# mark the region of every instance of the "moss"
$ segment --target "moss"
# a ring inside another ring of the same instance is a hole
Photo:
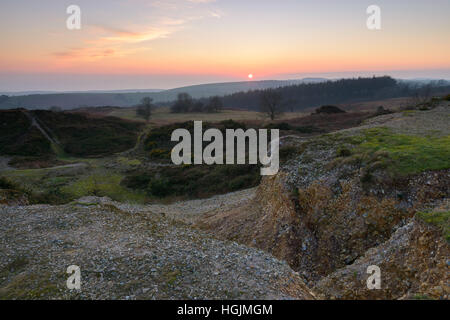
[[[62,192],[69,195],[70,198],[74,199],[86,196],[107,196],[114,200],[118,201],[143,203],[145,200],[145,196],[136,192],[132,192],[119,184],[123,180],[123,176],[119,174],[109,173],[94,173],[94,174],[84,177],[73,183],[60,188]]]
[[[0,288],[0,300],[23,299],[31,299],[54,298],[59,292],[58,287],[50,279],[50,273],[45,273],[41,275],[27,273],[23,272],[12,278],[10,282],[5,286]]]
[[[172,151],[168,149],[164,149],[160,148],[162,149],[152,149],[149,153],[150,158],[155,159],[170,159],[171,152]]]
[[[434,299],[426,295],[422,294],[417,294],[415,295],[414,295],[413,299],[416,300],[432,300]]]
[[[141,165],[141,161],[137,159],[131,159],[124,157],[119,157],[118,160],[121,164],[131,166],[137,166]]]
[[[7,277],[8,275],[12,273],[16,273],[23,270],[29,263],[28,259],[24,257],[18,256],[20,257],[17,257],[11,262],[5,266],[1,269],[0,270],[0,278]]]
[[[412,116],[418,111],[416,110],[406,110],[402,112],[403,116]]]
[[[175,283],[179,275],[181,275],[181,272],[179,270],[175,270],[171,272],[168,272],[166,275],[167,280],[166,283],[171,286],[173,286]]]
[[[341,143],[349,143],[356,146],[352,151],[354,159],[361,159],[361,166],[368,167],[375,163],[377,168],[386,168],[388,172],[395,176],[403,176],[415,174],[430,170],[438,170],[450,168],[450,136],[441,137],[431,136],[421,136],[400,134],[396,134],[386,128],[372,128],[364,131],[359,135],[341,138]]]
[[[418,218],[427,223],[438,227],[442,230],[443,234],[447,241],[448,242],[450,243],[450,220],[449,222],[450,215],[450,211],[433,211],[431,212],[418,212],[416,215]]]

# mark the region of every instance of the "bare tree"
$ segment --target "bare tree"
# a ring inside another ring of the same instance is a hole
[[[139,104],[136,110],[136,115],[146,120],[147,124],[148,123],[151,117],[153,106],[152,101],[153,103],[153,99],[148,97],[144,97],[141,101],[141,102],[140,106]]]
[[[171,112],[174,113],[185,113],[190,112],[192,108],[194,103],[193,98],[187,93],[179,93],[177,97],[177,100],[171,108]]]
[[[267,89],[262,92],[260,99],[260,111],[264,113],[273,120],[281,114],[282,114],[282,96],[280,92],[274,89]]]
[[[206,107],[206,111],[210,113],[219,112],[223,109],[223,104],[221,98],[218,96],[214,96],[210,98],[208,103]]]
[[[204,111],[204,104],[200,101],[196,101],[198,102],[193,103],[191,110],[193,112],[195,112],[200,113]]]
[[[423,105],[427,103],[431,98],[432,87],[430,83],[419,88],[417,88],[415,92],[413,97],[413,101],[415,105]]]

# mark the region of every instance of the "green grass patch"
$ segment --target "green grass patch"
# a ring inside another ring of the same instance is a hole
[[[131,166],[137,166],[141,165],[141,161],[137,159],[131,159],[124,157],[119,157],[118,160],[118,162],[124,165]]]
[[[141,203],[145,202],[145,195],[138,192],[133,192],[122,186],[120,184],[123,178],[123,175],[112,173],[95,173],[82,178],[68,185],[63,186],[60,190],[74,199],[86,196],[100,196],[98,197],[107,196],[114,200],[122,202],[130,202]]]
[[[322,147],[327,147],[334,146],[337,148],[336,155],[336,160],[333,161],[333,166],[341,164],[356,164],[372,172],[377,169],[384,169],[393,177],[399,177],[417,174],[425,171],[446,169],[450,168],[450,136],[446,136],[442,137],[430,135],[424,136],[399,134],[393,133],[389,128],[372,128],[374,129],[363,130],[361,134],[346,136],[342,134],[329,135],[325,135],[315,140],[314,145]]]
[[[4,173],[0,180],[0,188],[16,190],[20,191],[26,194],[32,204],[64,204],[85,196],[107,196],[116,201],[140,203],[144,203],[146,199],[145,193],[138,190],[130,190],[120,184],[123,177],[121,174],[103,169],[102,168],[72,168],[50,169],[37,169],[17,170]]]
[[[356,148],[356,153],[369,155],[378,152],[386,153],[388,161],[384,160],[388,170],[395,174],[404,175],[416,174],[422,172],[430,170],[438,170],[450,168],[450,136],[440,137],[407,135],[401,134],[395,134],[385,128],[367,129],[361,137],[361,142]]]
[[[450,220],[449,222],[450,215],[450,211],[434,211],[430,212],[419,212],[415,215],[419,218],[425,222],[436,226],[440,228],[441,229],[446,240],[450,243]]]

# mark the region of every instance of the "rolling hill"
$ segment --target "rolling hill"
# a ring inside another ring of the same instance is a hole
[[[22,108],[33,109],[44,109],[53,106],[58,106],[64,109],[71,109],[89,106],[112,106],[127,107],[135,105],[145,96],[153,98],[155,102],[160,103],[172,101],[176,99],[178,94],[185,91],[195,98],[202,98],[217,95],[221,96],[238,92],[245,92],[251,90],[255,90],[280,87],[285,86],[304,83],[316,83],[325,81],[328,79],[318,78],[304,78],[306,79],[279,81],[275,80],[220,83],[198,85],[176,88],[162,91],[152,90],[126,90],[106,92],[102,91],[74,92],[46,93],[19,95],[11,95],[9,94],[0,96],[0,109]]]

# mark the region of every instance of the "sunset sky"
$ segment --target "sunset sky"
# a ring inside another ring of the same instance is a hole
[[[444,0],[353,0],[97,0],[38,0],[0,0],[0,91],[45,90],[92,90],[144,88],[166,88],[210,82],[247,81],[249,73],[254,75],[253,80],[272,79],[291,79],[312,76],[336,77],[381,74],[387,74],[402,78],[429,77],[450,79],[450,0]],[[373,3],[381,7],[382,29],[376,31],[366,29],[367,7]],[[74,3],[82,9],[82,30],[68,30],[66,8]]]

